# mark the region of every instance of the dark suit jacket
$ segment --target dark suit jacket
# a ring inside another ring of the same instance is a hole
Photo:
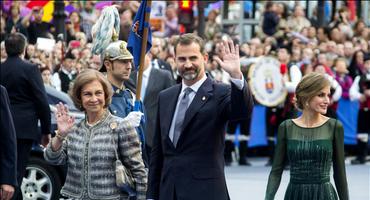
[[[6,89],[2,86],[0,86],[1,90],[1,101],[0,108],[1,108],[0,133],[0,185],[5,184],[10,185],[17,186],[16,171],[16,165],[17,155],[16,148],[17,150],[16,141],[16,135],[12,118],[9,106],[9,100],[8,95]]]
[[[50,110],[43,82],[41,76],[41,74],[37,66],[23,60],[19,57],[9,57],[5,62],[1,64],[1,84],[7,89],[9,96],[11,106],[10,106],[17,135],[17,139],[26,139],[39,140],[40,136],[40,132],[38,128],[38,120],[40,120],[42,134],[51,134],[51,125]]]
[[[169,71],[171,74],[171,76],[173,72],[170,64],[165,61],[161,59],[156,59],[158,63],[160,69],[163,69]]]
[[[246,83],[242,90],[237,89],[235,85],[230,86],[223,84],[216,83],[208,77],[197,92],[192,102],[187,110],[183,124],[183,129],[176,147],[175,148],[169,137],[169,132],[177,101],[181,88],[180,84],[174,86],[161,92],[159,96],[159,102],[157,119],[149,173],[147,199],[164,200],[173,199],[175,192],[179,199],[190,200],[224,200],[229,199],[224,173],[224,148],[225,130],[226,122],[229,120],[245,119],[249,117],[253,106],[252,97],[249,91]]]
[[[155,123],[158,104],[158,96],[161,91],[168,88],[174,84],[174,82],[169,71],[153,68],[152,68],[149,75],[149,78],[145,93],[144,101],[143,102],[145,109],[146,113],[146,119],[145,138],[146,144],[152,148],[155,127]],[[131,79],[136,83],[137,76],[137,72],[131,73]]]

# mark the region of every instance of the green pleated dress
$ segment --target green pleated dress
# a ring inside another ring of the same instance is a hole
[[[280,125],[278,132],[278,139],[273,164],[268,182],[265,199],[268,200],[273,200],[280,184],[282,172],[283,172],[285,161],[288,158],[290,166],[290,181],[284,197],[285,200],[338,200],[348,200],[348,192],[344,160],[344,153],[343,128],[341,123],[334,119],[330,119],[320,126],[311,128],[306,128],[298,126],[291,120],[287,120]],[[332,165],[336,191],[330,181],[330,173]]]

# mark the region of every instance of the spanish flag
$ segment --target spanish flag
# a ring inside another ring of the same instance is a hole
[[[49,22],[51,21],[53,17],[54,7],[54,1],[48,0],[31,0],[27,3],[26,7],[30,8],[31,9],[35,7],[38,7],[43,8],[44,13],[43,16],[42,21]]]

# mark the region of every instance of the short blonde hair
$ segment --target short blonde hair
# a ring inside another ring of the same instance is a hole
[[[327,77],[323,74],[315,72],[313,72],[304,76],[300,82],[298,84],[296,88],[295,95],[295,105],[297,109],[302,110],[303,110],[305,104],[309,102],[312,98],[319,94],[322,89],[328,86],[330,86],[330,83]]]
[[[70,90],[69,89],[69,93],[75,105],[79,110],[83,111],[85,110],[82,105],[81,95],[81,91],[84,86],[96,80],[100,82],[102,84],[104,92],[105,98],[105,103],[104,108],[108,107],[110,104],[112,99],[113,91],[111,84],[109,82],[103,74],[95,70],[91,69],[85,69],[77,76]]]

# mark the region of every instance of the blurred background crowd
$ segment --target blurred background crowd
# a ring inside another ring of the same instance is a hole
[[[152,29],[153,33],[151,54],[157,62],[162,62],[170,66],[174,80],[178,80],[176,70],[173,44],[179,34],[186,32],[196,32],[206,40],[206,50],[209,55],[209,61],[206,67],[209,75],[218,81],[228,83],[230,78],[213,59],[219,55],[216,51],[215,44],[224,39],[231,38],[240,45],[241,67],[248,80],[248,69],[266,55],[274,57],[281,63],[280,68],[280,73],[288,73],[291,66],[297,66],[302,75],[313,71],[317,71],[327,74],[333,78],[342,90],[341,95],[333,100],[333,110],[338,109],[336,103],[342,100],[357,102],[361,100],[350,99],[349,91],[357,76],[369,74],[370,70],[366,61],[370,59],[370,36],[369,19],[362,17],[358,5],[355,1],[324,1],[331,3],[323,17],[318,5],[310,5],[310,13],[307,1],[245,1],[241,2],[235,1],[226,2],[220,1],[211,1],[203,5],[200,11],[196,1],[182,1],[166,2],[158,2],[155,12],[159,20],[152,20]],[[3,41],[8,34],[15,32],[21,32],[27,37],[29,43],[26,50],[25,59],[38,64],[45,85],[49,85],[63,92],[67,92],[76,75],[85,69],[89,68],[98,70],[102,64],[99,56],[91,53],[92,42],[91,29],[98,18],[104,6],[115,4],[118,8],[120,16],[120,28],[119,39],[126,41],[136,12],[140,4],[136,1],[73,1],[65,3],[65,34],[57,34],[52,13],[49,6],[51,1],[46,1],[41,5],[30,5],[30,1],[2,1],[0,14],[1,18],[0,36],[1,40],[1,63],[7,58]],[[356,136],[347,132],[357,132],[349,128],[357,125],[347,125],[346,144],[352,145],[356,144]],[[184,17],[182,11],[186,10],[189,5],[191,10],[190,23],[188,18]],[[243,28],[243,20],[252,24],[251,28]],[[265,146],[267,142],[257,143],[248,146]],[[363,0],[361,11],[366,3]],[[39,38],[46,38],[50,40],[43,40]]]

